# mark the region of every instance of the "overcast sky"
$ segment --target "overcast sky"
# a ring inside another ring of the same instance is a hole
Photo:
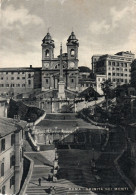
[[[0,41],[0,67],[25,67],[31,64],[37,67],[41,67],[41,46],[42,40],[48,31],[48,27],[50,27],[50,33],[55,42],[55,57],[59,54],[60,41],[63,45],[63,52],[66,52],[66,41],[71,33],[72,27],[79,42],[79,66],[86,66],[91,67],[91,57],[95,54],[107,54],[105,53],[113,54],[122,50],[136,52],[136,0],[1,0]]]

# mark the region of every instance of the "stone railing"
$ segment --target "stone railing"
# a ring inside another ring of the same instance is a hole
[[[39,151],[39,145],[38,147],[37,143],[33,138],[30,133],[31,132],[28,132],[28,136],[30,143],[31,141],[32,147],[35,149],[33,150]]]
[[[80,112],[84,119],[86,119],[92,124],[98,126],[104,127],[106,130],[107,125],[109,127],[117,127],[115,125],[108,123],[103,123],[97,122],[93,120],[88,116],[87,117],[84,113],[83,115],[83,112]]]
[[[45,118],[46,114],[46,112],[44,112],[44,114],[37,119],[33,124],[34,126],[38,124],[39,122]]]
[[[25,155],[24,156],[30,163],[29,170],[25,179],[22,187],[18,195],[26,195],[26,192],[27,186],[31,178],[33,170],[34,164],[33,160],[28,157]]]

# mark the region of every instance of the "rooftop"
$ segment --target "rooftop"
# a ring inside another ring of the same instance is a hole
[[[40,67],[34,67],[30,66],[32,67],[11,67],[13,68],[9,67],[5,68],[0,68],[0,72],[4,72],[11,71],[12,73],[12,71],[16,72],[17,70],[17,72],[22,71],[32,71],[39,70],[42,68]]]
[[[22,129],[20,128],[25,128],[25,127],[27,123],[25,121],[15,122],[15,120],[10,118],[4,118],[0,117],[0,137],[3,137],[17,130],[18,130],[18,128]]]
[[[86,72],[91,73],[91,69],[85,66],[80,66],[79,68],[78,66],[79,72]]]

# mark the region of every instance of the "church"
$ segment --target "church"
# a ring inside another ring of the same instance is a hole
[[[62,72],[61,79],[63,80],[64,84],[64,89],[67,90],[74,91],[72,92],[78,91],[78,77],[79,73],[78,66],[78,50],[79,44],[78,40],[75,35],[73,31],[68,39],[66,44],[67,48],[67,53],[62,53],[62,47],[61,45],[60,52],[60,53],[56,59],[54,56],[54,52],[55,44],[49,32],[47,34],[42,41],[42,85],[41,87],[42,91],[46,91],[52,89],[59,89],[60,75]]]
[[[32,96],[36,94],[36,98],[41,98],[47,99],[51,98],[60,99],[67,99],[65,98],[73,99],[78,96],[79,93],[87,88],[91,85],[91,81],[89,76],[91,72],[90,68],[84,67],[78,67],[78,61],[79,63],[78,54],[79,42],[75,35],[76,34],[72,31],[66,42],[67,49],[67,53],[63,53],[61,44],[60,48],[60,52],[57,57],[54,57],[55,44],[49,32],[47,32],[46,36],[43,38],[41,46],[42,46],[42,66],[36,67],[31,66],[29,67],[22,67],[0,68],[0,78],[1,82],[0,87],[0,95],[3,97],[11,97],[22,98],[20,97],[27,98],[32,94]]]

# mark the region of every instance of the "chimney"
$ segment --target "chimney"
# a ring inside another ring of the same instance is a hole
[[[32,68],[32,65],[30,65],[30,68]]]

